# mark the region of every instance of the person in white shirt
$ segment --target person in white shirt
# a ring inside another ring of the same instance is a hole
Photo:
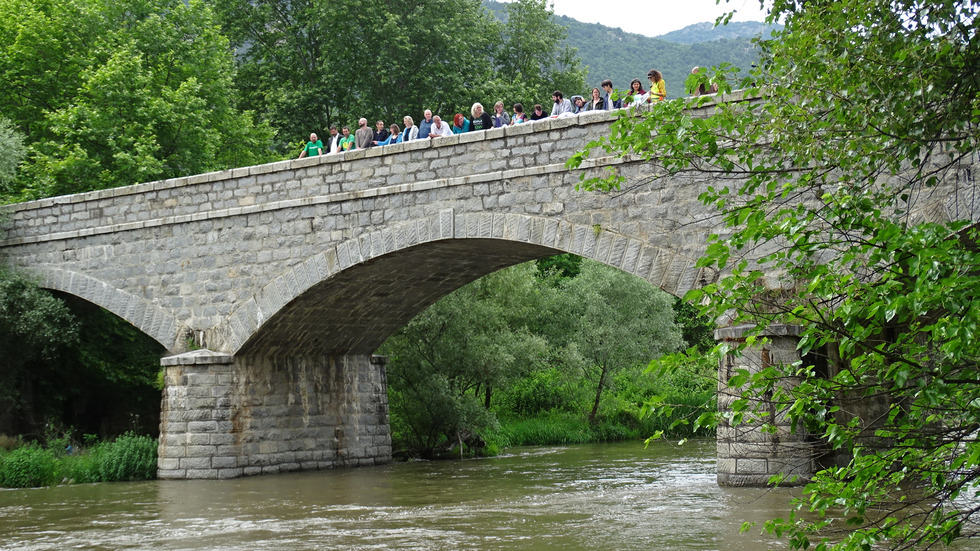
[[[340,150],[340,145],[339,143],[342,136],[340,135],[336,126],[330,126],[329,131],[331,136],[329,140],[327,149],[328,153],[338,153]]]
[[[452,136],[453,134],[451,126],[443,122],[440,116],[436,115],[432,117],[433,121],[429,131],[429,137],[433,138],[445,136]]]

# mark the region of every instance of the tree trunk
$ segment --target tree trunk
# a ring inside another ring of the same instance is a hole
[[[590,425],[594,425],[596,420],[597,412],[600,402],[601,394],[603,389],[607,371],[605,367],[601,367],[600,376],[593,406],[588,418]]]

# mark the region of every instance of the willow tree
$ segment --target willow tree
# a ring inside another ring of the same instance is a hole
[[[753,399],[769,394],[786,408],[791,419],[821,439],[836,458],[811,479],[792,516],[767,523],[767,529],[787,537],[792,548],[841,549],[921,549],[977,534],[975,501],[980,491],[980,401],[980,311],[977,206],[974,191],[947,200],[941,216],[910,216],[941,183],[974,186],[980,133],[980,5],[973,1],[867,0],[774,1],[767,22],[785,24],[774,40],[760,43],[764,61],[743,82],[719,69],[692,78],[713,79],[725,93],[738,85],[764,100],[756,103],[722,103],[708,119],[691,118],[684,110],[692,102],[714,102],[712,97],[658,104],[645,116],[620,118],[609,139],[598,140],[592,148],[616,154],[633,153],[661,167],[664,175],[688,172],[729,178],[729,184],[712,187],[700,198],[717,209],[729,225],[725,237],[714,236],[700,265],[730,274],[689,296],[715,317],[736,312],[731,322],[750,324],[760,332],[773,323],[801,324],[800,353],[822,356],[820,371],[804,362],[738,374],[730,383],[745,383],[732,420],[753,420]],[[849,410],[849,403],[879,399],[885,408],[878,419],[862,419]],[[778,294],[762,292],[763,272],[783,274]],[[597,188],[616,188],[622,182],[614,175],[584,183]],[[792,389],[778,383],[784,377],[801,377],[801,384]],[[761,250],[768,251],[754,264],[747,260]],[[574,166],[590,153],[584,152],[570,162]]]

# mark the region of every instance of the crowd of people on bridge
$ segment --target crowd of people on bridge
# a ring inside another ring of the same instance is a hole
[[[403,118],[403,128],[396,124],[387,125],[381,120],[376,121],[374,131],[368,126],[367,118],[360,118],[353,135],[349,126],[329,127],[330,135],[325,146],[314,132],[300,154],[300,158],[318,155],[340,153],[352,150],[425,139],[431,139],[474,131],[532,122],[544,119],[572,116],[589,111],[621,109],[643,104],[659,102],[666,99],[666,85],[660,70],[650,70],[647,75],[651,90],[644,89],[640,79],[633,79],[624,95],[616,93],[612,81],[606,78],[598,87],[593,87],[587,98],[577,94],[568,99],[560,89],[553,92],[549,111],[540,104],[535,104],[528,113],[521,102],[513,104],[511,113],[507,112],[502,101],[498,101],[494,104],[492,113],[486,112],[482,104],[478,102],[472,105],[469,118],[460,113],[455,114],[450,122],[426,109],[418,125],[410,115]],[[718,92],[718,85],[702,86],[692,91],[694,96]],[[699,67],[694,67],[692,73],[699,73]]]

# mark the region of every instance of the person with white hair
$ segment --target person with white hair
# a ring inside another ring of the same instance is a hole
[[[440,116],[434,114],[432,124],[430,128],[429,135],[430,138],[434,138],[448,136],[452,136],[453,132],[449,124],[443,122]]]
[[[482,104],[477,102],[471,108],[470,131],[485,130],[493,128],[493,122],[489,114],[484,112]]]

